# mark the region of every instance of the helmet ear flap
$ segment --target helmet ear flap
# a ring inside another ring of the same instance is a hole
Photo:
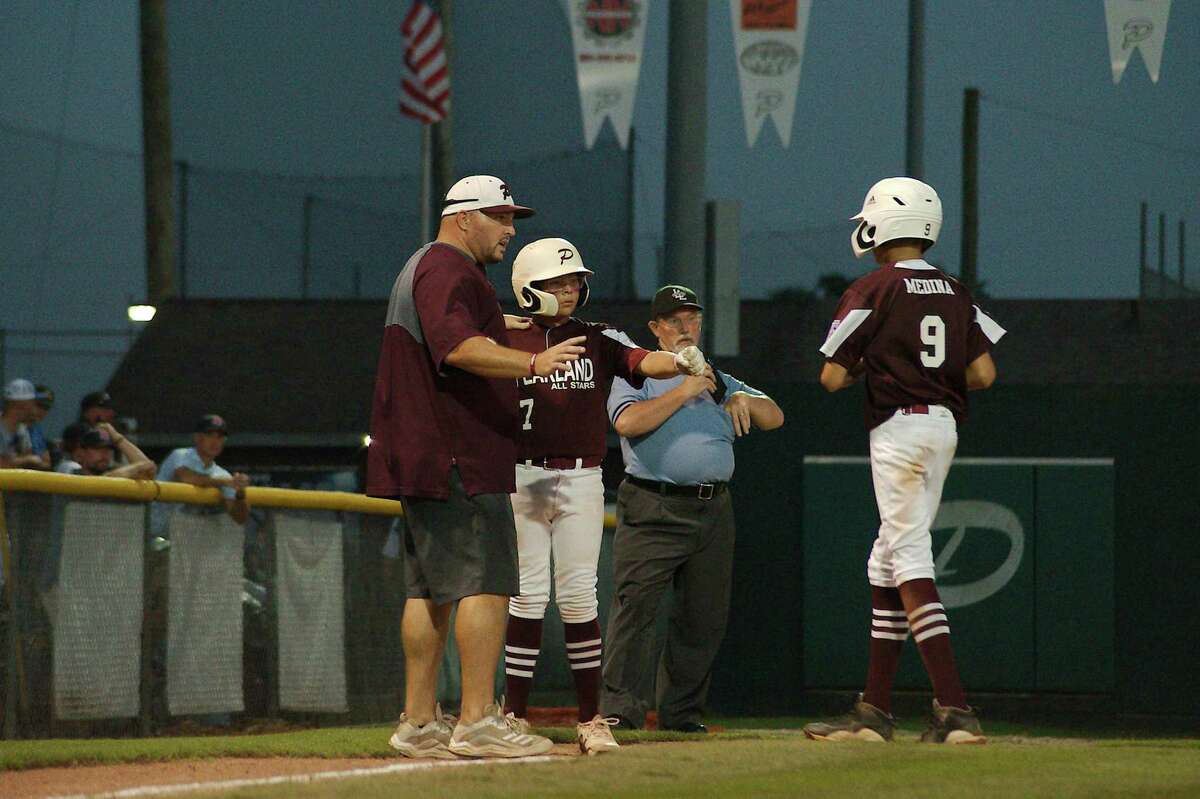
[[[851,240],[852,249],[856,258],[860,258],[875,247],[875,240],[876,226],[864,217],[852,233]]]
[[[545,316],[555,316],[558,312],[558,302],[556,296],[550,293],[541,291],[530,286],[526,286],[521,289],[519,304],[523,309],[534,315]]]
[[[579,308],[583,307],[586,303],[590,294],[589,284],[585,275],[580,275],[581,279],[580,297],[576,307]]]

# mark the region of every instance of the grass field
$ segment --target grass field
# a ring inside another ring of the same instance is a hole
[[[881,791],[906,797],[971,797],[1200,796],[1200,738],[1086,738],[1061,730],[989,724],[992,742],[982,748],[917,745],[917,728],[904,729],[898,741],[888,745],[814,743],[797,733],[801,719],[764,720],[719,720],[729,731],[700,737],[663,733],[621,733],[622,752],[599,758],[563,758],[558,762],[443,769],[307,785],[287,785],[225,791],[222,796],[267,797],[394,797],[400,789],[407,795],[473,797],[549,796],[728,797],[863,795]],[[310,730],[270,735],[116,740],[17,741],[0,744],[0,769],[92,763],[147,762],[187,758],[271,756],[288,757],[374,757],[382,764],[396,761],[386,744],[389,728],[376,726]],[[542,729],[560,742],[572,741],[570,729]]]

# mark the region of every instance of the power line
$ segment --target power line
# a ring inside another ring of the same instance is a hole
[[[1013,101],[1001,99],[989,94],[981,94],[982,100],[998,107],[1035,117],[1052,120],[1071,127],[1131,142],[1162,151],[1180,155],[1200,157],[1200,150],[1175,146],[1118,131],[1049,110],[1019,104]]]

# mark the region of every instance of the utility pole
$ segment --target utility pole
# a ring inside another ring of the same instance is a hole
[[[708,3],[674,2],[669,5],[667,118],[666,127],[665,226],[666,272],[665,282],[685,285],[700,294],[702,304],[708,303],[710,298],[705,297],[706,163],[706,110],[707,92],[706,69]]]
[[[972,292],[978,288],[977,262],[978,242],[978,142],[979,90],[969,86],[965,91],[962,130],[962,216],[961,234],[960,279]]]
[[[908,56],[906,102],[906,145],[905,172],[907,176],[923,180],[924,100],[924,0],[909,0],[908,29]]]
[[[166,0],[139,0],[141,86],[142,93],[146,263],[146,301],[157,306],[166,298],[175,296],[176,290],[174,262],[173,169],[171,137],[166,29]]]

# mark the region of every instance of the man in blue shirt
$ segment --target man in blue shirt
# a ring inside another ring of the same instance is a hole
[[[618,492],[616,533],[614,539],[614,598],[609,617],[600,714],[619,718],[619,727],[638,728],[644,723],[657,611],[663,592],[672,585],[675,592],[666,644],[658,668],[656,695],[660,728],[706,733],[701,717],[713,661],[724,634],[729,607],[734,541],[734,516],[728,485],[734,470],[733,440],[755,429],[770,430],[783,425],[783,413],[770,398],[729,375],[709,368],[704,375],[646,380],[639,390],[619,378],[614,380],[608,404],[609,417],[620,437],[627,475]],[[663,350],[675,352],[701,342],[702,309],[694,292],[681,286],[665,286],[655,294],[649,326]]]
[[[246,489],[250,483],[248,476],[240,472],[232,474],[214,461],[223,452],[228,434],[227,424],[221,416],[207,413],[194,426],[193,447],[175,449],[164,460],[158,471],[157,481],[183,482],[202,487],[215,487],[221,489],[224,509],[237,524],[245,524],[249,515],[249,508],[246,501]],[[155,536],[166,536],[170,514],[177,507],[170,503],[154,503],[151,512],[151,529]],[[212,508],[205,506],[181,506],[195,512],[212,512]]]

